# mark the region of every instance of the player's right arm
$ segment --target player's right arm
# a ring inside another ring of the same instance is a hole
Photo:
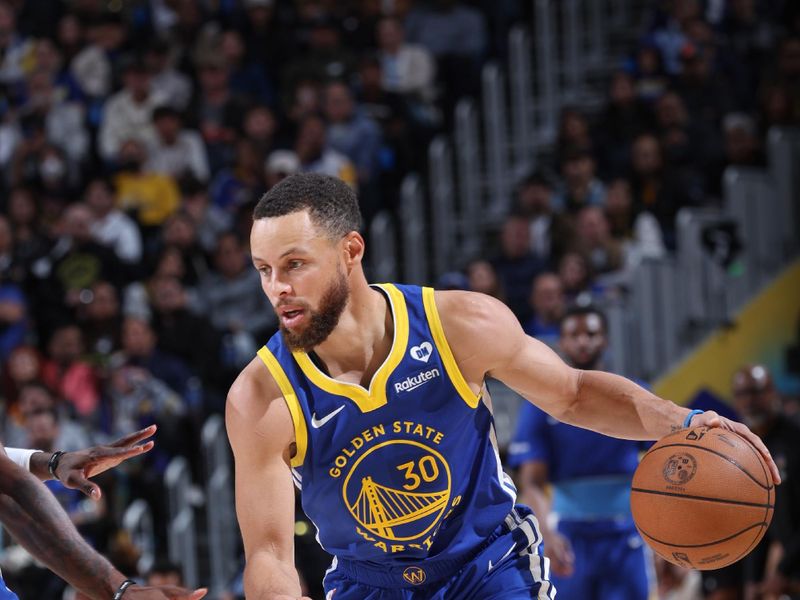
[[[276,383],[259,358],[255,358],[241,373],[229,391],[226,407],[227,432],[235,458],[235,476],[236,510],[244,544],[246,562],[244,574],[245,594],[249,600],[295,600],[301,596],[299,577],[294,565],[294,489],[290,468],[290,461],[294,448],[294,428],[289,410]]]

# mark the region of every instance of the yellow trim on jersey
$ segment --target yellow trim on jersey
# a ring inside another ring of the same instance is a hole
[[[387,403],[386,386],[389,377],[402,360],[407,348],[409,333],[409,325],[408,312],[403,294],[393,284],[382,284],[378,286],[388,294],[394,319],[394,339],[389,355],[373,376],[368,391],[360,385],[336,380],[321,372],[305,352],[298,351],[293,353],[295,359],[307,378],[319,388],[329,393],[345,397],[353,401],[362,412],[366,413],[381,407]]]
[[[279,387],[287,405],[293,422],[295,434],[296,453],[290,462],[292,467],[298,467],[303,464],[307,449],[308,441],[307,427],[300,403],[286,374],[277,359],[267,347],[263,346],[257,353],[272,375]]]
[[[477,407],[481,398],[473,392],[464,378],[458,366],[445,336],[435,301],[433,288],[425,287],[422,290],[423,303],[429,326],[446,371],[452,383],[466,404],[473,409]]]

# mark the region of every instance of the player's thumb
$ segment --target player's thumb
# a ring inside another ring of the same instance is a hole
[[[94,500],[99,500],[102,495],[101,489],[94,483],[81,475],[77,471],[73,471],[63,482],[66,487],[79,490],[86,495]]]
[[[207,592],[207,588],[201,588],[196,590],[186,597],[186,600],[200,600],[206,596]]]

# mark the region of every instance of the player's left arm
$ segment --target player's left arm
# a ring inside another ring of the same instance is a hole
[[[500,380],[546,412],[563,422],[615,437],[636,440],[656,440],[682,427],[690,411],[670,401],[660,398],[624,377],[605,372],[574,369],[565,364],[557,354],[544,344],[525,334],[515,316],[502,302],[482,294],[449,291],[436,293],[436,302],[445,333],[460,368],[471,387],[478,390],[485,376]],[[747,438],[763,454],[769,465],[776,483],[780,482],[778,471],[764,443],[744,425],[727,419],[712,411],[707,411],[691,419],[691,426],[724,427]]]

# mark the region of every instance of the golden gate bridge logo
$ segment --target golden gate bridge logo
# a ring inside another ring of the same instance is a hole
[[[439,452],[419,442],[408,440],[391,440],[377,445],[369,450],[354,463],[343,484],[343,495],[347,508],[358,523],[371,533],[384,539],[394,541],[407,541],[419,538],[428,533],[440,520],[448,505],[451,493],[451,479],[449,466]]]

